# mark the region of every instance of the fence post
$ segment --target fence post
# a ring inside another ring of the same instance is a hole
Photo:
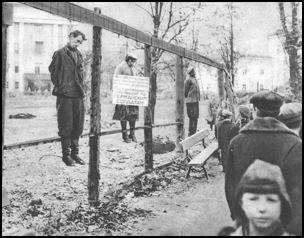
[[[220,101],[225,100],[225,93],[224,78],[224,71],[222,69],[218,69],[218,92]]]
[[[178,124],[176,128],[176,146],[178,152],[180,149],[179,145],[180,141],[184,139],[184,86],[183,65],[183,59],[182,57],[177,55],[176,58],[176,80],[175,84],[176,94],[176,122],[180,122],[182,124]]]
[[[145,58],[144,65],[145,63],[144,72],[145,76],[150,78],[150,82],[149,89],[149,100],[148,105],[144,110],[144,125],[146,126],[144,130],[145,146],[145,172],[149,172],[153,170],[153,144],[152,123],[152,116],[151,95],[151,77],[150,77],[151,73],[151,48],[149,45],[145,45]]]
[[[3,180],[3,152],[4,140],[5,118],[5,106],[6,88],[7,56],[7,29],[11,24],[12,26],[13,10],[13,5],[9,3],[2,3],[2,182]],[[6,189],[2,187],[2,207],[9,204],[7,193]]]
[[[99,185],[100,173],[99,169],[100,153],[100,137],[97,135],[100,131],[100,122],[101,118],[100,113],[101,108],[100,101],[100,84],[101,80],[100,76],[101,70],[100,71],[101,61],[101,35],[102,31],[100,27],[93,26],[93,50],[92,69],[91,76],[92,74],[91,83],[91,104],[90,127],[90,134],[94,135],[89,137],[89,151],[90,151],[88,179],[88,188],[89,200],[90,204],[95,204],[99,199]],[[100,8],[94,8],[95,13],[101,14]]]

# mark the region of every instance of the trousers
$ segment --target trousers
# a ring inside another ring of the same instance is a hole
[[[83,130],[85,113],[84,102],[83,98],[74,98],[62,97],[58,96],[57,99],[56,106],[57,110],[58,134],[60,137],[67,138],[77,138],[82,134]]]

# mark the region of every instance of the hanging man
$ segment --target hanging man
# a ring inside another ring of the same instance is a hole
[[[68,166],[74,166],[75,162],[83,165],[85,163],[79,156],[79,138],[83,130],[85,109],[84,108],[84,95],[85,97],[83,81],[83,59],[81,54],[77,47],[86,39],[84,34],[77,30],[69,33],[69,41],[66,46],[56,51],[53,56],[49,69],[51,76],[51,80],[54,84],[53,95],[57,96],[56,109],[57,107],[57,119],[59,132],[58,133],[61,138],[62,155],[63,161]]]
[[[113,120],[119,120],[121,124],[122,132],[122,137],[124,142],[129,143],[132,141],[137,142],[134,131],[135,129],[135,124],[138,119],[139,115],[139,110],[138,106],[128,105],[123,105],[117,104],[115,107],[115,111],[113,116]],[[137,58],[134,54],[128,53],[127,53],[124,61],[123,61],[117,66],[115,70],[114,75],[126,75],[133,76],[135,75],[134,70],[134,65],[137,59]],[[130,133],[128,136],[127,131],[127,121],[129,122],[130,129]]]
[[[185,99],[187,110],[187,114],[189,118],[189,131],[188,136],[190,136],[196,133],[197,127],[197,123],[199,115],[199,107],[200,95],[200,91],[197,79],[196,78],[194,67],[190,66],[187,71],[188,76],[185,82]]]

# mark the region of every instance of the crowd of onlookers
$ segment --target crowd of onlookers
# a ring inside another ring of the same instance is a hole
[[[234,105],[230,105],[224,100],[218,102],[215,97],[211,97],[208,108],[209,115],[206,119],[211,130],[215,129],[215,134],[220,150],[219,160],[225,174],[225,195],[231,213],[231,217],[235,222],[235,227],[224,227],[218,235],[255,236],[302,235],[302,104],[294,101],[290,98],[273,91],[264,90],[252,95],[247,102],[239,103],[237,110],[237,118],[235,119],[231,109],[234,109]],[[185,99],[189,121],[189,137],[197,132],[197,122],[199,115],[199,102],[201,97],[194,67],[188,67],[185,84]]]
[[[220,149],[220,162],[225,173],[225,192],[232,219],[235,221],[235,227],[226,227],[220,231],[219,235],[241,236],[246,235],[254,236],[259,235],[271,236],[290,235],[302,235],[302,104],[297,102],[284,101],[284,96],[272,91],[261,91],[252,96],[249,101],[250,105],[239,105],[237,111],[237,117],[235,121],[232,120],[232,113],[224,103],[215,111],[211,102],[209,106],[209,111],[212,116],[207,119],[211,128],[215,123],[215,133]]]

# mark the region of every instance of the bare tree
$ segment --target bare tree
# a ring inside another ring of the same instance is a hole
[[[301,48],[302,42],[300,35],[299,27],[298,10],[299,2],[290,2],[291,12],[291,21],[288,21],[285,10],[285,6],[284,2],[279,2],[278,5],[279,9],[280,17],[283,33],[285,39],[284,44],[285,49],[288,55],[289,61],[289,66],[290,74],[289,83],[293,94],[295,94],[298,98],[302,92],[302,80],[301,69],[299,65],[300,59],[298,52],[299,48]]]
[[[147,3],[135,3],[137,7],[142,9],[151,17],[153,24],[153,37],[162,39],[170,43],[178,43],[178,40],[188,27],[191,21],[195,15],[198,10],[202,8],[203,5],[200,3],[190,3],[168,2],[151,2]],[[151,83],[151,93],[152,115],[152,123],[154,123],[154,116],[156,100],[157,82],[157,76],[160,69],[168,69],[171,75],[175,75],[172,69],[172,63],[166,61],[161,59],[164,53],[164,50],[154,47],[151,52],[152,58],[152,69],[150,81]]]

